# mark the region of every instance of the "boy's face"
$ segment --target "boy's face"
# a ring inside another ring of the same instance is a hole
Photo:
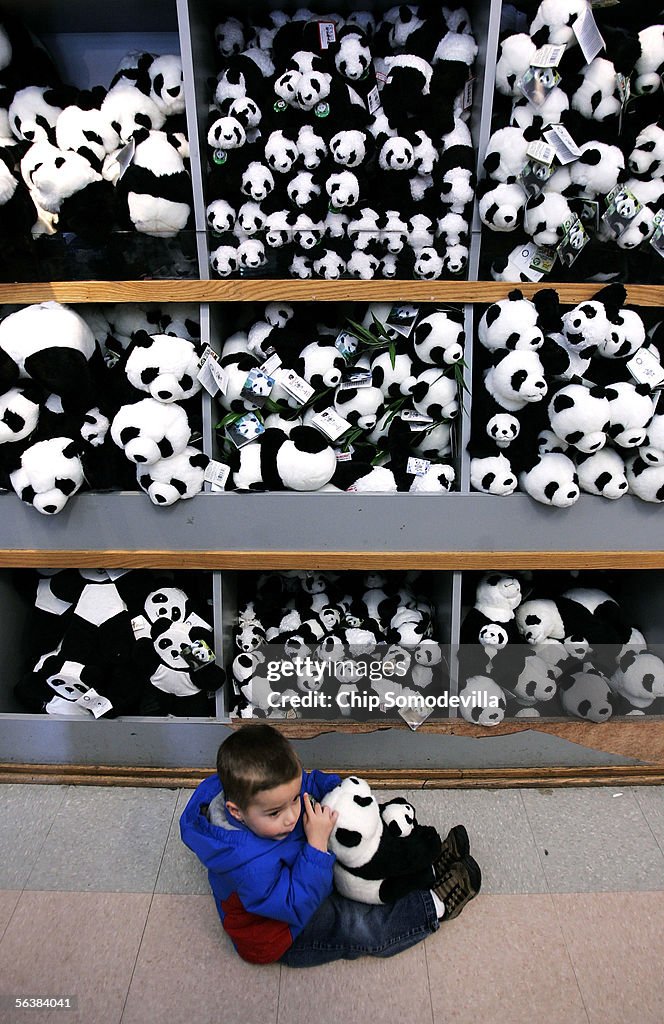
[[[300,796],[301,782],[301,774],[291,781],[257,793],[248,806],[242,810],[229,800],[226,805],[231,814],[246,825],[253,833],[260,837],[278,840],[285,838],[295,827],[300,816],[301,804]]]

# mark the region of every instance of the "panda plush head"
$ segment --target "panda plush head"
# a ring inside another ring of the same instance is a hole
[[[188,601],[187,595],[180,588],[164,586],[150,592],[147,596],[144,603],[144,610],[150,622],[155,622],[159,617],[173,621],[179,621],[186,617]]]
[[[520,423],[518,418],[508,413],[497,413],[490,417],[486,424],[485,430],[488,438],[494,442],[499,449],[507,448],[519,436],[520,428]]]
[[[456,381],[452,378],[447,376],[438,368],[431,368],[423,371],[417,378],[411,390],[414,406],[417,411],[430,417],[437,422],[454,419],[458,415],[459,407]]]
[[[527,33],[517,33],[507,37],[499,43],[498,58],[496,69],[496,88],[502,95],[515,97],[520,95],[517,82],[525,73],[531,65],[531,59],[538,48]]]
[[[664,34],[660,23],[650,25],[639,32],[638,37],[640,49],[640,55],[634,67],[633,89],[637,96],[650,95],[661,88],[661,75],[664,68]]]
[[[610,359],[625,359],[634,354],[645,342],[645,326],[639,314],[634,310],[624,308],[617,311],[612,311],[610,318],[610,332],[600,339],[597,345],[597,355]]]
[[[556,452],[549,452],[538,456],[533,464],[518,475],[521,488],[538,502],[561,508],[569,507],[577,501],[580,495],[577,472],[573,462],[564,454]]]
[[[499,496],[512,494],[517,486],[517,479],[510,462],[503,453],[497,453],[471,457],[470,470],[470,480],[472,489]]]
[[[571,383],[559,389],[550,402],[548,411],[550,425],[555,434],[567,444],[573,446],[581,452],[592,453],[602,448],[606,442],[610,423],[610,407],[607,392],[599,387],[589,388],[582,384]]]
[[[39,389],[27,383],[19,387],[12,387],[0,396],[0,446],[12,446],[28,438],[37,427],[39,421],[41,396]],[[4,460],[9,449],[0,447],[0,459]]]
[[[653,464],[650,459],[644,458],[640,454],[626,460],[626,471],[630,494],[634,494],[642,500],[657,503],[664,502],[664,463],[658,462]]]
[[[610,688],[625,697],[634,708],[649,708],[655,699],[664,697],[664,664],[660,658],[650,652],[629,650],[620,658],[616,672],[609,679]]]
[[[444,310],[437,310],[418,321],[412,336],[415,355],[421,362],[435,366],[452,365],[463,359],[465,339],[462,314]]]
[[[43,514],[51,515],[62,511],[70,497],[80,489],[84,481],[84,474],[77,444],[69,437],[54,437],[49,439],[35,443],[22,454],[19,467],[10,473],[10,479],[13,489],[21,500]]]
[[[633,448],[643,445],[646,440],[648,427],[654,414],[656,405],[648,384],[637,384],[625,381],[620,381],[608,386],[605,390],[609,403],[610,423],[608,430],[609,435],[614,444],[622,448]]]
[[[166,116],[152,99],[133,86],[124,82],[120,82],[107,93],[101,105],[101,112],[108,120],[119,137],[122,144],[129,142],[136,132],[142,130],[160,130],[164,124]]]
[[[370,144],[370,135],[361,129],[348,128],[339,131],[330,139],[329,146],[330,155],[335,163],[351,169],[358,167],[366,162],[371,151]]]
[[[526,199],[524,191],[517,183],[496,183],[488,179],[478,185],[478,197],[479,201],[478,210],[481,222],[494,231],[501,232],[512,232],[522,223]]]
[[[199,356],[196,346],[190,341],[168,335],[150,335],[140,330],[135,336],[125,364],[125,372],[129,381],[137,390],[147,392],[159,402],[168,403],[182,401],[198,393],[201,389],[201,384],[197,377]]]
[[[320,197],[322,190],[322,183],[309,171],[303,170],[291,177],[287,183],[286,190],[290,202],[297,208],[303,210],[310,208]]]
[[[263,202],[275,187],[275,178],[267,165],[257,160],[252,160],[245,167],[242,174],[240,184],[240,192],[245,196],[258,203]]]
[[[509,683],[505,682],[505,688],[509,690],[519,704],[525,707],[532,707],[542,702],[546,702],[554,698],[557,692],[556,674],[546,661],[534,653],[529,653],[523,660],[523,664],[517,675],[511,672]]]
[[[565,627],[559,609],[554,600],[547,598],[531,598],[521,603],[516,609],[515,614],[518,630],[528,644],[537,645],[547,643],[551,640],[563,640],[565,636]]]
[[[628,158],[628,164],[630,172],[637,177],[645,179],[663,178],[664,174],[664,129],[656,122],[647,126],[637,135],[634,146]]]
[[[155,505],[165,507],[173,504],[178,500],[191,498],[202,491],[207,466],[209,462],[208,456],[191,447],[187,447],[181,452],[168,458],[161,459],[147,466],[139,466],[137,470],[137,483]]]
[[[134,404],[122,406],[113,419],[111,426],[111,436],[116,445],[124,450],[125,455],[133,462],[143,465],[150,465],[184,451],[189,441],[191,432],[186,413],[182,407],[174,403],[165,404],[152,398],[147,398]]]
[[[60,104],[57,91],[47,87],[31,85],[17,91],[9,105],[8,112],[9,126],[16,139],[30,143],[39,142],[55,142],[55,126],[63,108]]]
[[[560,242],[564,234],[564,224],[572,219],[571,210],[565,197],[555,192],[540,192],[537,196],[530,198],[526,204],[524,218],[524,229],[537,245],[554,245]]]
[[[237,213],[234,207],[226,199],[215,199],[207,206],[206,213],[206,220],[209,228],[216,234],[221,235],[227,232],[231,232],[235,225]]]
[[[238,245],[237,252],[237,257],[238,267],[240,271],[256,271],[266,265],[267,261],[267,257],[262,240],[255,238],[246,238]]]
[[[359,81],[367,76],[372,63],[372,57],[366,34],[359,26],[347,24],[338,32],[334,60],[335,66],[340,75],[344,78],[351,81]]]
[[[173,54],[164,54],[156,57],[148,67],[148,74],[150,82],[150,96],[162,112],[168,117],[184,113],[185,107],[185,102],[182,63],[180,56]]]
[[[581,156],[570,165],[570,177],[572,184],[584,190],[584,194],[592,198],[597,195],[605,195],[614,188],[625,169],[625,159],[620,149],[616,146],[594,140],[580,145]]]
[[[334,172],[327,177],[325,187],[332,207],[336,210],[343,210],[356,206],[360,199],[360,183],[356,174],[348,170]]]
[[[505,716],[506,704],[505,694],[500,686],[488,676],[476,675],[467,679],[463,689],[460,694],[461,702],[460,708],[462,717],[469,723],[489,727],[494,727],[500,724]]]
[[[576,45],[576,38],[573,27],[584,17],[587,7],[585,0],[541,0],[530,27],[530,36],[537,48],[548,43],[556,45],[564,45],[568,47]]]
[[[229,277],[238,272],[239,268],[237,245],[236,243],[228,243],[217,246],[210,254],[210,265],[212,270],[221,277]]]
[[[478,330],[479,341],[485,348],[492,352],[503,349],[512,350],[526,350],[535,351],[542,347],[544,340],[543,334],[538,325],[538,310],[530,300],[524,298],[520,290],[513,290],[506,299],[500,300],[490,305],[481,318]]]
[[[592,670],[587,670],[584,665],[584,670],[567,674],[558,681],[561,703],[564,711],[567,715],[598,723],[608,721],[613,712],[611,692],[608,682],[604,676]]]
[[[219,53],[224,59],[240,53],[245,47],[246,43],[244,27],[241,21],[237,17],[229,16],[219,23],[215,28],[214,34],[216,46]]]
[[[617,451],[609,447],[605,447],[599,451],[593,454],[578,453],[575,458],[580,488],[584,492],[597,495],[611,499],[618,499],[628,492],[628,484],[623,460]]]
[[[372,430],[384,412],[384,396],[380,388],[373,386],[358,388],[337,388],[334,399],[334,407],[337,412],[354,426],[366,430]]]
[[[518,412],[529,404],[541,401],[546,397],[548,389],[544,374],[544,369],[536,351],[519,350],[506,353],[494,366],[489,368],[484,377],[485,388],[500,407],[509,412]]]
[[[616,69],[610,60],[603,57],[595,57],[590,63],[583,68],[580,84],[571,97],[571,103],[572,109],[578,111],[583,117],[601,122],[616,116],[620,113],[621,105],[621,97],[616,75]]]

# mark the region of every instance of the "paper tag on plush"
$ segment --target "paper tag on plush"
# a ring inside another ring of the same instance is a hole
[[[607,208],[602,218],[617,239],[623,234],[631,222],[642,210],[643,204],[627,189],[622,185],[618,185],[606,195]]]
[[[578,217],[586,230],[599,231],[600,219],[600,206],[598,201],[579,197],[575,198],[571,197],[567,200],[570,208]]]
[[[266,403],[275,384],[275,379],[262,371],[260,368],[252,368],[249,372],[240,393],[241,398],[250,402],[260,408]]]
[[[339,415],[334,409],[328,408],[312,417],[311,424],[318,429],[334,442],[351,428],[351,423]]]
[[[308,402],[315,393],[315,389],[309,385],[306,381],[292,370],[286,369],[279,375],[279,384],[297,401],[301,404]]]
[[[371,115],[374,115],[381,107],[380,93],[377,84],[369,92],[367,95],[367,104],[368,110]]]
[[[529,67],[521,78],[517,82],[517,87],[529,101],[533,105],[537,107],[542,105],[551,91],[561,82],[561,75],[553,68],[537,68]]]
[[[655,216],[654,221],[655,229],[649,241],[650,244],[660,256],[664,257],[664,210],[659,210]]]
[[[281,366],[281,359],[277,353],[272,353],[259,368],[265,375],[272,376],[275,370]]]
[[[604,41],[599,31],[591,8],[589,7],[583,11],[573,24],[573,29],[582,52],[587,63],[590,63],[604,48]]]
[[[433,418],[425,414],[419,412],[413,409],[407,409],[400,412],[400,418],[405,421],[416,424],[425,425],[434,423]]]
[[[328,21],[319,21],[318,26],[320,45],[321,49],[326,50],[336,42],[336,27],[334,22]]]
[[[578,159],[581,154],[581,150],[576,144],[567,129],[561,124],[553,124],[543,133],[546,141],[552,145],[559,162],[564,165]]]
[[[115,158],[119,168],[118,180],[122,178],[128,168],[131,164],[133,160],[135,152],[135,140],[132,138],[127,144],[117,151]]]
[[[95,718],[101,717],[113,708],[112,703],[106,698],[100,695],[91,687],[86,693],[75,701],[75,704],[91,712]]]
[[[230,472],[230,466],[215,460],[211,460],[205,470],[204,477],[204,481],[211,483],[211,491],[223,491]]]
[[[537,140],[530,143],[527,148],[526,153],[531,158],[548,166],[552,163],[556,153],[555,148],[551,145],[541,140]]]
[[[207,345],[199,362],[199,370],[197,378],[205,389],[211,396],[215,396],[219,391],[225,395],[228,384],[228,376],[224,368],[219,365],[219,356]]]
[[[263,433],[265,432],[265,426],[255,414],[250,412],[231,423],[226,426],[226,435],[238,449],[253,441]]]
[[[411,457],[408,458],[406,469],[406,472],[418,476],[422,476],[426,475],[431,465],[431,461],[421,458]]]
[[[554,167],[539,161],[528,161],[520,173],[517,179],[517,183],[522,187],[529,199],[534,197],[540,194],[547,180],[551,177],[554,172]]]
[[[372,374],[370,370],[355,370],[350,373],[347,378],[343,380],[338,386],[338,390],[347,390],[372,386]]]
[[[653,354],[646,349],[640,348],[626,363],[627,368],[637,382],[642,384],[646,384],[653,389],[657,389],[664,385],[664,369]]]
[[[419,312],[418,307],[408,304],[399,304],[392,307],[386,321],[386,327],[392,328],[392,331],[400,334],[405,337],[409,336],[416,322]]]
[[[531,260],[530,267],[534,270],[543,274],[550,273],[556,261],[557,256],[556,249],[550,246],[538,246]]]
[[[344,462],[352,460],[352,455],[354,450],[351,445],[347,450],[338,450],[335,453],[337,462]]]
[[[471,77],[465,83],[462,96],[462,109],[466,110],[472,107],[474,91],[474,84],[475,78]]]
[[[191,671],[196,671],[205,667],[215,661],[216,657],[213,650],[205,640],[200,639],[190,645],[186,645],[181,648],[181,656]]]
[[[357,351],[359,344],[359,339],[347,331],[341,330],[335,341],[335,346],[345,358],[353,354]]]
[[[510,260],[514,263],[518,270],[526,276],[530,281],[537,282],[543,277],[543,273],[537,271],[531,267],[531,262],[537,252],[538,247],[533,241],[525,244],[518,252],[510,254]]]
[[[144,616],[140,615],[133,618],[132,617],[131,624],[135,639],[138,639],[142,637],[151,637],[151,626],[147,619]]]
[[[531,66],[538,67],[557,67],[559,64],[566,49],[565,45],[546,44],[539,48],[530,60]]]
[[[583,225],[579,217],[575,215],[571,221],[563,225],[565,232],[562,240],[558,245],[556,250],[558,259],[562,266],[569,267],[575,262],[583,249],[589,242],[590,238]]]

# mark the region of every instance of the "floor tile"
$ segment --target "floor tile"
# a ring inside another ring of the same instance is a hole
[[[65,785],[44,786],[24,784],[0,785],[0,818],[3,827],[0,831],[0,889],[22,889],[50,828],[56,813],[69,789]]]
[[[21,892],[17,890],[0,890],[0,942],[13,914]]]
[[[153,900],[121,1024],[143,1024],[164,1019],[173,1024],[275,1024],[280,970],[279,965],[253,966],[241,961],[223,930],[211,896],[155,894]]]
[[[383,959],[366,957],[355,961],[342,961],[304,970],[282,967],[281,978],[278,1024],[303,1024],[312,1020],[319,1024],[359,1024],[363,1021],[378,1021],[382,1024],[401,1024],[414,1020],[421,1024],[432,1024],[432,1012],[427,980],[427,969],[424,945],[420,943],[393,958]]]
[[[664,852],[664,787],[648,786],[650,787],[631,787],[629,791],[633,794],[644,816],[660,847]]]
[[[192,794],[192,790],[188,789],[180,791],[176,804],[175,812],[169,833],[155,888],[155,892],[178,894],[209,894],[210,890],[206,870],[194,853],[185,846],[180,837],[179,819]]]
[[[547,892],[547,886],[532,832],[519,791],[511,790],[492,791],[480,790],[420,790],[410,792],[409,796],[422,824],[433,824],[443,836],[454,824],[463,823],[468,831],[471,843],[471,853],[481,866],[483,878],[482,890],[485,894]]]
[[[589,1024],[551,896],[544,894],[480,896],[464,910],[460,917],[450,922],[425,941],[435,1024],[531,1024],[542,1021],[552,1024]]]
[[[175,807],[177,790],[137,788],[72,787],[65,797],[26,883],[26,888],[38,890],[65,890],[119,892],[152,892],[154,887]]]
[[[77,1011],[6,1010],[2,1024],[40,1024],[56,1020],[63,1024],[118,1024],[148,911],[151,897],[147,894],[23,892],[0,945],[0,969],[3,991],[15,995],[38,996],[78,996]]]
[[[660,1024],[664,1018],[662,995],[664,988],[664,893],[593,893],[554,896],[553,900],[572,960],[591,1024]]]
[[[608,788],[561,790],[523,790],[523,797],[551,892],[587,892],[657,890],[664,885],[664,857],[650,830],[633,792]]]

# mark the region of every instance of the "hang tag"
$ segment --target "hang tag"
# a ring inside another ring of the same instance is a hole
[[[143,615],[138,615],[131,619],[131,624],[135,639],[139,639],[143,637],[151,637],[151,626],[147,619]]]
[[[334,22],[328,21],[319,21],[318,26],[320,46],[321,50],[326,50],[336,42],[336,26]]]
[[[434,423],[434,419],[428,415],[420,413],[413,409],[402,410],[399,417],[404,421],[420,426],[427,425]]]
[[[357,352],[359,345],[359,339],[347,331],[343,330],[337,335],[335,342],[335,346],[340,353],[346,358],[353,355]]]
[[[585,229],[589,231],[595,232],[599,230],[600,222],[600,206],[599,201],[581,198],[569,198],[568,201],[570,208],[579,218]]]
[[[352,455],[354,450],[351,445],[347,450],[337,450],[335,454],[337,462],[343,462],[352,461]]]
[[[607,207],[602,219],[616,238],[620,237],[644,206],[631,192],[622,185],[618,185],[606,195]]]
[[[463,110],[471,109],[473,102],[475,77],[470,77],[466,82],[463,89],[461,105]]]
[[[426,475],[431,465],[431,461],[421,458],[411,457],[408,458],[406,469],[406,472],[418,476],[422,476]]]
[[[288,394],[301,404],[304,404],[310,400],[315,393],[315,389],[308,384],[305,380],[292,370],[285,369],[280,372],[278,379],[279,384],[284,388]]]
[[[214,396],[220,391],[225,395],[228,383],[228,376],[225,370],[219,364],[219,356],[207,345],[199,362],[199,370],[197,378],[209,394]]]
[[[540,281],[543,276],[543,272],[538,271],[531,266],[531,262],[537,254],[538,246],[533,242],[528,242],[517,252],[510,253],[510,259],[521,273],[530,280],[534,282]]]
[[[275,379],[262,371],[260,368],[252,368],[249,372],[240,393],[241,398],[249,401],[258,408],[262,407],[268,399],[275,383]]]
[[[530,267],[534,270],[543,274],[547,274],[551,272],[556,261],[557,256],[556,249],[550,246],[538,246],[531,260]]]
[[[547,180],[551,177],[554,172],[553,166],[537,161],[528,161],[520,173],[517,179],[518,184],[522,187],[528,198],[533,198],[540,194]]]
[[[115,581],[125,575],[130,571],[126,569],[106,569],[105,572],[108,577],[111,581]]]
[[[638,383],[647,385],[653,390],[661,388],[664,384],[664,369],[653,354],[646,349],[640,348],[625,364],[633,377]]]
[[[398,713],[412,731],[416,731],[433,713],[433,707],[422,702],[422,704],[412,702],[414,704],[398,707]]]
[[[392,331],[404,337],[408,337],[411,333],[415,325],[419,312],[416,306],[408,304],[400,304],[392,307],[386,321],[386,327],[392,328]]]
[[[548,166],[551,165],[556,154],[555,148],[550,144],[541,140],[537,140],[530,143],[527,148],[526,153],[531,158]]]
[[[370,370],[363,370],[351,369],[348,375],[338,386],[338,390],[347,390],[372,386],[372,374]]]
[[[538,107],[544,103],[549,94],[561,81],[561,75],[553,68],[537,68],[529,67],[522,77],[517,82],[517,87],[533,106]]]
[[[73,703],[91,712],[96,720],[114,708],[112,704],[107,698],[100,695],[91,687],[87,692]]]
[[[133,160],[135,152],[135,140],[133,138],[117,152],[115,157],[119,170],[117,181],[121,179],[131,164]]]
[[[631,85],[629,76],[619,72],[616,77],[621,103],[618,126],[618,133],[622,134],[623,120],[627,105],[631,95]]]
[[[558,66],[566,49],[565,45],[546,44],[539,48],[532,57],[530,61],[531,66],[545,68]]]
[[[573,25],[573,29],[580,47],[585,59],[588,64],[604,49],[605,44],[597,26],[591,7],[587,7],[576,20]]]
[[[264,363],[260,367],[261,372],[268,376],[272,376],[275,370],[281,366],[281,360],[277,353],[275,352],[266,359]]]
[[[660,256],[664,257],[664,210],[659,210],[656,215],[653,222],[655,226],[655,229],[649,241],[650,244]]]
[[[253,441],[265,432],[265,426],[258,417],[254,413],[250,412],[231,423],[226,426],[226,436],[238,449]]]
[[[216,659],[215,653],[205,640],[199,639],[190,645],[186,645],[181,648],[181,655],[190,670],[194,672],[199,670],[214,662]]]
[[[574,263],[584,248],[590,240],[590,238],[578,216],[575,216],[570,222],[563,225],[565,233],[556,250],[558,259],[562,266],[569,267]]]
[[[557,158],[561,164],[565,165],[579,158],[581,151],[572,138],[570,134],[562,124],[553,124],[543,133],[545,140],[553,146]]]
[[[311,424],[333,441],[337,440],[351,428],[351,423],[339,415],[334,409],[328,408],[312,417]]]
[[[377,111],[381,109],[380,93],[377,84],[369,92],[367,95],[367,107],[371,116],[375,115]]]
[[[225,490],[225,485],[230,474],[230,466],[215,460],[210,460],[204,474],[204,480],[211,484],[211,490],[217,492]]]

